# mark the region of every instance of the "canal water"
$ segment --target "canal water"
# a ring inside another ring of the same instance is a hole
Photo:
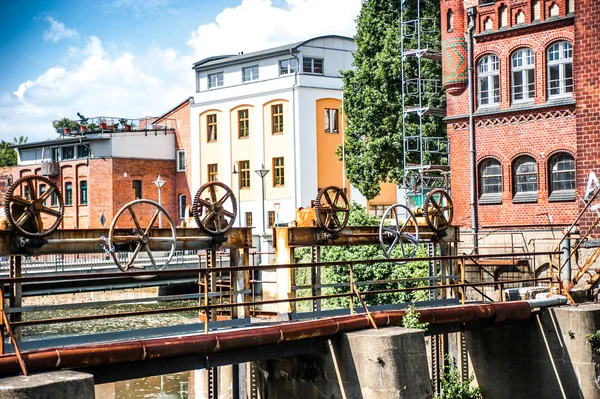
[[[53,324],[22,328],[23,341],[64,337],[76,335],[132,330],[181,324],[190,324],[198,322],[197,311],[193,310],[179,313],[167,313],[158,315],[98,320],[60,324]],[[99,385],[95,385],[96,399],[205,399],[198,396],[192,396],[189,387],[194,384],[189,382],[193,376],[193,372],[179,373]],[[70,317],[94,314],[121,313],[163,308],[186,307],[197,305],[197,301],[180,301],[176,302],[148,303],[130,305],[115,305],[98,308],[87,308],[79,310],[55,311],[44,311],[23,314],[24,320]]]

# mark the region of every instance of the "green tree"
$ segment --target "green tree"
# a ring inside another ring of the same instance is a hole
[[[338,246],[322,247],[321,261],[326,262],[362,260],[373,260],[373,263],[353,266],[354,281],[365,281],[399,279],[418,277],[427,277],[427,262],[410,262],[404,265],[399,265],[380,260],[386,259],[379,245],[370,245],[366,246]],[[367,304],[371,305],[423,300],[427,298],[427,291],[417,291],[408,293],[368,294],[363,298]],[[379,226],[379,220],[366,212],[365,208],[354,202],[350,205],[349,226]],[[340,283],[349,283],[349,265],[340,265],[322,268],[322,280],[323,284]],[[363,286],[359,286],[359,290],[393,289],[401,287],[408,287],[427,286],[426,281],[415,282],[393,283]],[[345,297],[326,300],[326,307],[336,308],[349,306],[349,299]],[[323,289],[324,294],[348,292],[348,287],[338,287]],[[308,283],[306,276],[303,283]],[[304,273],[309,273],[306,267]],[[393,256],[401,257],[398,253]],[[420,252],[419,257],[425,254]],[[302,253],[296,255],[302,257]],[[309,260],[304,258],[305,262]]]
[[[379,182],[393,182],[401,184],[403,176],[402,100],[400,13],[398,0],[363,0],[361,11],[357,20],[357,33],[355,37],[357,49],[354,53],[354,68],[343,72],[344,111],[348,121],[345,146],[338,150],[338,156],[345,158],[346,172],[350,181],[368,199],[374,198],[380,191]],[[421,47],[440,49],[439,29],[431,29],[435,25],[439,26],[439,0],[420,0],[422,24],[421,35]],[[431,79],[441,80],[441,63],[421,58],[421,77],[427,89],[422,94],[423,106],[444,107],[445,95],[433,92]],[[426,136],[445,137],[445,130],[441,119],[424,115],[422,123],[423,129],[422,134]],[[411,32],[415,32],[416,24],[405,23],[405,50],[417,48],[416,35],[408,37]],[[416,57],[407,57],[405,64],[405,79],[416,78],[418,65]],[[405,0],[405,10],[404,21],[411,21],[417,18],[416,0]],[[407,114],[406,127],[409,135],[418,134],[418,114]],[[422,163],[448,163],[439,156],[427,155]],[[414,81],[405,81],[407,91],[413,92],[420,86]],[[420,159],[408,159],[412,163],[421,163]],[[410,98],[405,97],[409,105]]]
[[[17,165],[18,161],[17,151],[13,148],[9,148],[13,144],[23,144],[27,142],[28,138],[24,136],[20,136],[19,138],[14,137],[13,143],[7,142],[3,140],[0,143],[0,167],[13,166]]]
[[[62,128],[68,128],[73,131],[75,131],[79,130],[80,125],[79,121],[74,121],[68,118],[64,117],[58,120],[53,120],[52,125],[55,129]]]

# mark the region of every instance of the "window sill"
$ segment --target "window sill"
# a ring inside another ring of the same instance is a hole
[[[485,194],[480,196],[478,203],[481,205],[492,205],[501,204],[502,202],[502,194]]]
[[[536,190],[535,192],[521,193],[515,194],[512,201],[514,203],[536,203],[538,200],[538,195]]]
[[[559,190],[551,193],[548,199],[549,202],[566,202],[573,201],[576,199],[575,192],[574,190]]]

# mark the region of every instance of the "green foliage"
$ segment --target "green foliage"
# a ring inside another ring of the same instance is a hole
[[[13,144],[24,144],[28,141],[28,137],[24,136],[14,137],[12,143],[4,141],[5,140],[0,141],[0,167],[12,166],[16,166],[18,162],[18,156],[17,151],[13,148],[9,148]]]
[[[597,330],[595,333],[591,334],[587,334],[586,337],[590,343],[594,352],[597,354],[600,354],[600,330]]]
[[[63,128],[67,128],[74,131],[79,130],[80,125],[78,121],[74,121],[68,118],[64,117],[61,119],[52,121],[52,126],[56,129]]]
[[[89,118],[87,118],[83,115],[81,113],[77,112],[77,114],[80,119],[80,125],[85,126],[87,126]]]
[[[401,61],[400,13],[398,0],[363,0],[361,11],[357,20],[357,33],[355,37],[357,49],[354,53],[354,69],[343,71],[344,112],[348,120],[344,150],[338,149],[337,156],[345,158],[346,172],[351,182],[368,199],[374,198],[380,191],[379,182],[389,182],[402,183],[403,165]],[[427,18],[421,36],[421,47],[440,49],[439,28],[431,30],[428,25],[439,25],[439,0],[420,0],[422,18]],[[427,116],[423,118],[423,136],[445,137],[445,130],[441,119]],[[441,79],[441,62],[421,59],[421,79]],[[429,92],[422,95],[423,106],[444,107],[446,94]],[[405,79],[417,77],[417,57],[408,57],[405,63]],[[404,21],[414,20],[416,16],[416,0],[407,0]],[[416,115],[407,116],[406,127],[409,135],[417,133]],[[444,164],[448,161],[437,155],[426,155],[424,163]],[[405,49],[417,48],[415,35],[404,42]],[[420,163],[418,159],[408,158],[409,162]],[[414,27],[409,24],[405,28],[409,31]]]
[[[353,271],[354,281],[374,281],[422,277],[427,277],[427,262],[410,262],[405,265],[399,265],[384,261],[385,257],[379,245],[369,245],[367,246],[341,246],[323,247],[321,253],[321,261],[327,262],[363,260],[373,260],[372,264],[354,265]],[[416,291],[363,295],[366,305],[386,304],[402,302],[413,302],[427,299],[427,291]],[[356,203],[351,203],[348,226],[379,226],[379,220],[375,217],[369,215],[363,207]],[[322,268],[322,280],[324,284],[341,283],[350,283],[348,264]],[[426,280],[416,282],[372,284],[358,287],[359,290],[380,290],[426,286]],[[324,306],[334,308],[349,307],[349,297],[327,299]],[[350,291],[348,287],[323,288],[323,294],[341,293]],[[392,255],[400,257],[397,253]],[[423,249],[421,255],[425,254]]]
[[[403,327],[408,328],[427,329],[429,322],[420,323],[420,314],[415,311],[415,307],[414,303],[407,307],[405,315],[402,320]]]
[[[446,360],[448,364],[446,365],[444,373],[440,382],[440,393],[434,397],[437,399],[482,399],[483,397],[479,388],[477,387],[471,387],[474,377],[472,374],[467,381],[462,382],[459,373],[451,358],[447,356]]]
[[[18,160],[17,153],[15,149],[8,147],[12,144],[2,140],[0,143],[0,167],[13,166],[17,165]]]

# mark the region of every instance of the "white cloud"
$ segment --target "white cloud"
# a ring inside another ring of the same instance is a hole
[[[334,34],[353,37],[356,30],[355,20],[360,11],[361,0],[286,0],[286,8],[274,7],[271,0],[243,0],[239,6],[223,10],[216,18],[215,22],[199,26],[196,31],[192,33],[187,43],[193,50],[195,57],[199,60],[213,55],[236,54],[241,51],[247,52],[256,51],[324,35]]]
[[[0,93],[0,137],[5,140],[22,135],[28,136],[30,142],[56,137],[50,122],[61,117],[77,118],[77,111],[88,117],[105,116],[136,118],[160,115],[194,93],[194,75],[191,67],[194,62],[209,56],[259,50],[327,34],[354,36],[356,27],[354,21],[360,10],[361,0],[287,0],[285,8],[274,7],[271,0],[242,0],[239,6],[222,10],[213,23],[200,26],[190,35],[187,43],[173,43],[171,48],[152,47],[137,53],[127,43],[103,44],[100,38],[91,35],[82,46],[73,46],[66,50],[64,63],[50,68],[36,77],[19,84],[13,93]],[[130,0],[116,0],[122,5],[135,4]],[[153,0],[156,5],[168,0]],[[65,32],[71,31],[59,23]],[[187,53],[180,52],[177,47],[185,49]]]
[[[78,32],[74,29],[67,29],[63,23],[56,20],[50,16],[46,16],[45,20],[50,23],[50,30],[44,31],[43,36],[43,40],[52,40],[53,42],[57,42],[62,39],[73,38],[78,37]]]
[[[55,67],[49,69],[37,78],[29,80],[21,84],[12,96],[0,96],[0,133],[8,138],[22,134],[28,136],[30,142],[54,137],[54,131],[51,125],[51,121],[65,116],[76,120],[78,111],[87,117],[106,116],[137,118],[161,114],[192,94],[193,86],[193,78],[191,70],[192,58],[181,56],[177,51],[170,49],[151,48],[146,54],[136,56],[127,51],[108,53],[99,38],[91,36],[83,48],[73,48],[68,52],[79,56],[69,60],[69,68]]]

